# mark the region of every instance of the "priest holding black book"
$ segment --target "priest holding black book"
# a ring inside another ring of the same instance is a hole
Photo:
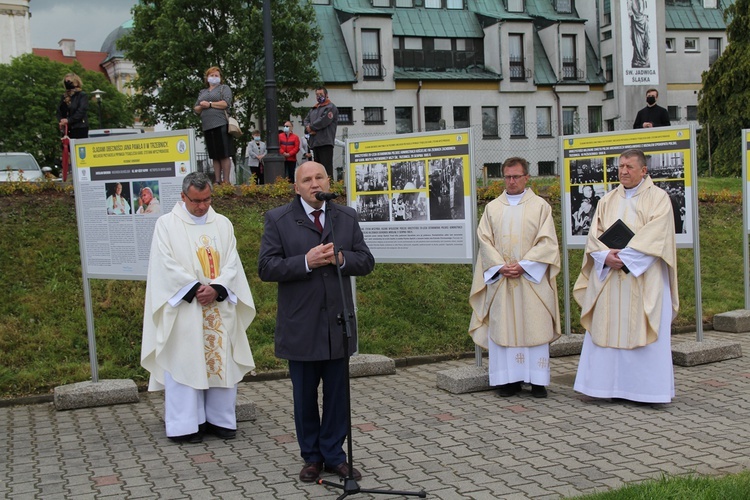
[[[588,238],[581,272],[574,286],[574,297],[581,307],[581,324],[587,329],[574,387],[577,391],[593,397],[622,399],[645,403],[669,403],[674,395],[674,381],[671,353],[671,323],[679,308],[677,283],[675,229],[670,198],[666,192],[655,185],[648,175],[646,158],[641,150],[631,149],[621,153],[618,166],[620,185],[608,193],[599,201]],[[633,235],[621,249],[608,246],[602,240],[613,243],[603,235],[611,229],[608,234],[632,231]]]

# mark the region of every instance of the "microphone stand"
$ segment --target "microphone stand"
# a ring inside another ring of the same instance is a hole
[[[341,249],[336,244],[333,221],[330,215],[330,208],[331,204],[330,199],[326,204],[326,223],[330,222],[331,232],[331,239],[334,249],[334,256],[343,307],[343,314],[337,315],[338,323],[342,325],[345,347],[347,355],[347,367],[345,371],[345,381],[347,388],[346,398],[347,402],[347,453],[349,474],[341,484],[326,480],[318,479],[318,484],[330,486],[344,491],[337,499],[342,500],[348,496],[360,493],[397,495],[404,496],[414,496],[426,499],[427,493],[423,490],[417,492],[377,489],[361,489],[354,477],[351,411],[351,387],[349,371],[349,342],[351,338],[353,316],[348,309],[340,264],[338,260],[338,253]]]

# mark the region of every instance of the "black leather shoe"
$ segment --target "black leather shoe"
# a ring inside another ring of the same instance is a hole
[[[504,397],[508,397],[513,396],[521,391],[521,382],[511,383],[507,384],[499,385],[497,391],[499,396]]]
[[[343,462],[332,468],[329,464],[325,466],[325,471],[330,473],[334,473],[338,475],[340,479],[345,479],[349,477],[349,465],[347,462]],[[352,467],[353,477],[357,481],[363,478],[361,474],[356,468]]]
[[[168,439],[174,442],[179,443],[186,443],[195,444],[203,442],[202,434],[199,432],[191,434],[178,436],[168,436]]]
[[[320,473],[323,469],[323,462],[307,462],[304,466],[300,472],[299,477],[302,482],[315,482],[319,477]]]
[[[211,434],[221,439],[227,440],[236,438],[236,430],[222,427],[206,422],[204,425],[204,433]]]
[[[531,387],[531,393],[533,397],[538,398],[545,398],[549,395],[548,394],[546,387],[540,385],[536,385],[532,384]]]

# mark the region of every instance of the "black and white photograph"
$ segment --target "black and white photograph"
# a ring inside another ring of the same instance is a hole
[[[359,165],[355,168],[357,192],[387,191],[388,175],[388,171],[386,163],[376,163],[374,164],[365,164]]]
[[[571,222],[572,234],[577,235],[586,235],[589,233],[598,202],[605,195],[605,189],[603,184],[587,184],[587,185],[571,187]]]
[[[374,195],[365,195],[357,196],[356,201],[356,209],[359,215],[360,222],[382,222],[390,220],[390,204],[388,195],[384,194],[378,194]]]
[[[610,156],[606,158],[606,183],[618,182],[619,178],[619,156]]]
[[[463,219],[465,215],[464,182],[463,173],[463,158],[444,158],[429,160],[429,196],[430,220],[444,220]]]
[[[604,166],[602,158],[598,157],[596,158],[574,159],[570,160],[570,179],[571,184],[577,184],[600,183],[604,182]]]
[[[410,161],[396,162],[391,164],[391,188],[393,191],[414,190],[423,189],[426,187],[425,166],[425,161]]]
[[[410,193],[394,193],[391,202],[391,213],[393,221],[408,221],[427,220],[427,207],[426,196],[424,192],[414,192]]]
[[[667,192],[671,201],[673,211],[675,226],[675,234],[681,234],[687,233],[686,220],[686,212],[687,208],[685,190],[685,181],[655,181],[654,184]]]
[[[676,151],[665,153],[658,153],[647,156],[648,172],[652,179],[684,179],[684,153]]]

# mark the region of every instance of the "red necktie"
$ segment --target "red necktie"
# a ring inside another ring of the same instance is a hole
[[[322,214],[322,210],[317,209],[319,210],[314,210],[312,213],[314,217],[314,223],[318,230],[322,233],[323,229],[323,227],[320,221],[320,215]]]

